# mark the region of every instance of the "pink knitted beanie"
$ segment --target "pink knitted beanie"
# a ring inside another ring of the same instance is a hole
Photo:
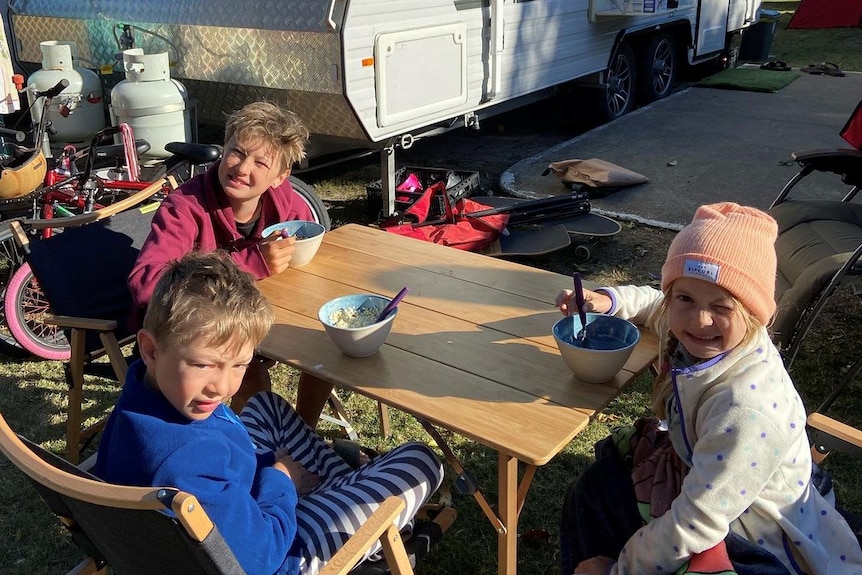
[[[724,202],[698,207],[691,223],[678,233],[672,242],[662,269],[662,290],[666,293],[671,283],[681,277],[692,277],[717,284],[731,293],[764,325],[768,325],[775,311],[776,255],[774,245],[777,235],[777,224],[771,216],[753,207],[741,206],[735,203]]]

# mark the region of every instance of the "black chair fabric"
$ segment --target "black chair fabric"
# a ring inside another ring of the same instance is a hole
[[[154,573],[180,573],[194,575],[244,575],[244,571],[216,528],[201,542],[194,541],[168,511],[134,510],[99,506],[63,495],[34,480],[30,480],[42,498],[55,515],[74,519],[74,523],[67,527],[75,544],[102,565],[109,564],[114,572],[123,575],[150,575]],[[62,471],[96,481],[100,480],[41,447],[19,436],[28,448],[45,461]]]
[[[129,335],[129,316],[132,305],[127,280],[141,247],[149,232],[153,211],[144,212],[139,209],[130,209],[103,220],[82,226],[66,229],[49,238],[31,242],[27,260],[47,299],[54,314],[116,321],[118,325],[116,333],[118,341]],[[94,332],[87,339],[87,352],[99,349],[102,343]]]

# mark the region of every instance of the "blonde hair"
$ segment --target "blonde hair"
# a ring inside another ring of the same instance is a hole
[[[250,340],[256,348],[267,334],[273,322],[273,314],[270,306],[258,289],[253,277],[239,268],[226,252],[217,251],[204,254],[193,252],[171,263],[157,283],[143,322],[143,327],[151,333],[160,346],[185,345],[199,338],[205,338],[208,345],[220,346],[230,342],[237,349]]]
[[[228,115],[225,130],[225,144],[235,135],[237,143],[245,143],[250,141],[261,142],[266,150],[275,152],[281,163],[281,170],[287,170],[305,157],[305,149],[309,136],[309,131],[299,117],[291,111],[285,110],[271,102],[261,101],[251,103]]]
[[[667,401],[672,392],[672,380],[670,372],[670,358],[679,343],[670,331],[669,326],[669,303],[673,288],[673,281],[668,286],[659,310],[659,336],[660,340],[659,351],[659,371],[653,382],[651,394],[651,407],[656,416],[662,419],[667,418],[666,407]],[[740,345],[748,343],[763,325],[759,319],[749,310],[744,306],[740,300],[731,294],[730,298],[734,303],[734,314],[739,313],[746,327],[746,333]]]

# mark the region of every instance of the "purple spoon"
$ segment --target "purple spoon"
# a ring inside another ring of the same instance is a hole
[[[400,302],[408,292],[409,288],[405,285],[398,293],[383,309],[378,316],[375,321],[375,323],[382,321],[397,307]]]
[[[577,307],[581,322],[581,329],[574,338],[581,341],[582,347],[587,347],[586,330],[587,321],[584,306],[585,300],[584,296],[581,276],[579,272],[573,272],[575,302]]]

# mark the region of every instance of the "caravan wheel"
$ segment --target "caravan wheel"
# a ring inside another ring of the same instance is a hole
[[[314,215],[314,221],[324,226],[325,230],[329,231],[331,227],[331,220],[323,200],[319,196],[311,185],[291,175],[289,181],[293,189],[308,206]]]
[[[626,42],[621,42],[615,51],[607,71],[607,85],[600,111],[607,120],[613,120],[627,113],[633,109],[635,102],[635,96],[637,73],[637,68],[633,51],[630,45]]]
[[[647,103],[664,98],[671,93],[676,76],[678,65],[678,56],[674,39],[670,34],[660,34],[652,38],[648,44],[648,48],[645,52],[639,69],[640,84],[638,88],[638,98],[643,103]]]

